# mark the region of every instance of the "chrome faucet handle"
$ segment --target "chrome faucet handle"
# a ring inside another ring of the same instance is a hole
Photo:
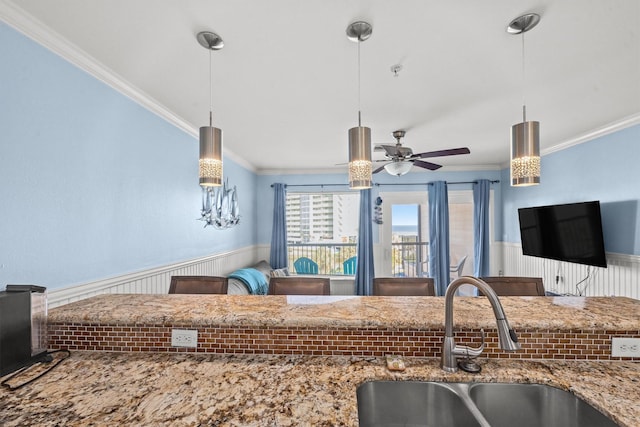
[[[464,345],[455,345],[454,350],[453,348],[453,353],[456,358],[463,357],[467,359],[474,359],[481,355],[485,347],[485,334],[484,329],[481,329],[481,345],[476,348]]]
[[[474,360],[483,352],[485,345],[485,333],[483,329],[481,329],[481,344],[479,347],[475,348],[467,346],[455,346],[453,351],[455,359],[459,368],[466,372],[473,373],[477,373],[481,372],[481,366]]]

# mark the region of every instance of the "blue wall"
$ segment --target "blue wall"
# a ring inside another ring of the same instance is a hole
[[[238,187],[241,225],[229,230],[203,229],[203,223],[198,221],[201,199],[198,177],[198,145],[197,140],[4,24],[0,22],[0,134],[0,288],[9,283],[30,283],[55,288],[117,275],[252,245],[256,242],[256,213],[255,174],[225,158],[225,176]]]
[[[502,240],[509,242],[520,242],[517,208],[523,207],[600,200],[606,251],[625,254],[640,255],[640,158],[640,125],[631,127],[543,157],[541,167],[541,184],[537,186],[515,188],[509,187],[509,170],[503,170],[501,181],[503,201],[504,234]]]

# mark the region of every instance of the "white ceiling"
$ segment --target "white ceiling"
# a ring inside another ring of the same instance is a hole
[[[541,121],[541,150],[548,153],[603,130],[640,122],[640,0],[487,0],[395,0],[90,0],[0,0],[0,17],[58,52],[90,65],[85,68],[174,121],[192,134],[208,123],[209,85],[209,52],[198,44],[194,35],[202,30],[214,31],[224,38],[225,49],[213,53],[213,101],[214,125],[223,129],[227,153],[244,160],[257,172],[344,169],[333,165],[347,161],[347,130],[357,125],[357,44],[346,39],[345,28],[354,20],[365,20],[373,25],[373,36],[361,45],[361,105],[363,126],[371,127],[374,144],[394,142],[390,132],[400,128],[408,131],[404,142],[416,152],[468,146],[471,155],[432,159],[447,169],[503,166],[508,161],[510,126],[520,121],[523,92],[529,120]],[[525,79],[522,72],[522,38],[504,31],[511,20],[530,11],[541,15],[541,23],[525,35]],[[404,68],[396,78],[389,68],[398,63]]]

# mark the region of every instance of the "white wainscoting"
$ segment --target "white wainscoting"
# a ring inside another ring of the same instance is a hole
[[[225,276],[237,269],[251,265],[262,259],[269,260],[269,245],[252,246],[228,252],[195,259],[137,272],[92,282],[48,291],[48,307],[52,308],[99,294],[116,293],[161,294],[168,293],[171,275],[196,275]]]
[[[500,246],[503,257],[501,268],[492,262],[492,274],[496,275],[501,271],[506,276],[542,277],[544,285],[546,290],[564,294],[591,296],[622,296],[640,299],[640,256],[611,253],[607,253],[607,260],[608,268],[590,267],[578,264],[557,261],[522,255],[521,244],[497,242],[494,246]],[[590,274],[587,279],[588,270]]]

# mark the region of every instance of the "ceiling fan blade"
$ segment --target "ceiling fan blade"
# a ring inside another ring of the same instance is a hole
[[[384,169],[386,165],[384,165],[376,169],[371,173],[374,174],[381,172]]]
[[[437,157],[455,155],[470,154],[470,150],[466,147],[462,147],[464,148],[459,148],[442,150],[427,152],[415,154],[414,157],[425,158]]]
[[[442,165],[435,164],[433,163],[420,160],[413,160],[413,164],[416,166],[430,170],[436,170],[442,167]]]

